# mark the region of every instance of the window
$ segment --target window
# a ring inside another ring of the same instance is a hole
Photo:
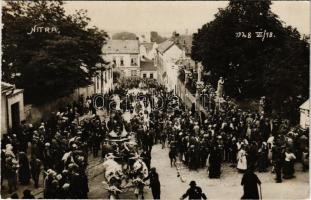
[[[143,78],[146,78],[147,77],[145,72],[143,75]]]
[[[105,83],[107,83],[107,71],[105,71]]]
[[[137,66],[137,58],[136,57],[132,57],[131,60],[131,66]]]
[[[124,59],[122,55],[120,58],[120,66],[124,66]]]
[[[150,73],[150,79],[153,79],[153,73]]]
[[[135,70],[131,70],[131,76],[137,76],[137,71]]]
[[[116,66],[116,57],[114,55],[113,60],[113,62]]]

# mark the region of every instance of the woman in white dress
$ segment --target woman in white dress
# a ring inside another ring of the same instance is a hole
[[[295,173],[294,166],[294,161],[296,158],[295,154],[288,148],[287,148],[285,152],[285,160],[283,168],[283,178],[285,179],[289,179],[294,177],[294,171]]]
[[[239,151],[237,155],[237,170],[238,168],[239,172],[243,172],[247,170],[247,161],[246,157],[247,153],[246,153],[244,145],[242,145],[240,150]]]

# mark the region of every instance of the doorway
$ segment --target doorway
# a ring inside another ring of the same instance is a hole
[[[11,109],[12,125],[12,130],[17,130],[20,124],[20,117],[19,102],[15,103],[11,105]]]

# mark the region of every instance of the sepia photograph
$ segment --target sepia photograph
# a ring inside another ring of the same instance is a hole
[[[240,0],[212,1],[130,1],[4,0],[1,5],[1,199],[151,199],[175,200],[179,199],[200,200],[212,199],[219,200],[258,199],[273,200],[286,199],[293,200],[310,198],[309,166],[310,84],[310,1]]]

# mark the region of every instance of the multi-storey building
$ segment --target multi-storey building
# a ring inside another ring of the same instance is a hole
[[[185,59],[190,59],[191,50],[192,42],[192,35],[179,35],[175,32],[172,37],[164,42],[159,44],[156,53],[155,59],[155,63],[157,67],[157,71],[158,73],[157,78],[160,83],[165,86],[170,90],[176,92],[177,86],[177,81],[179,70],[179,66],[176,62]]]
[[[110,40],[103,46],[102,53],[104,60],[108,61],[114,65],[114,70],[120,72],[121,76],[126,77],[133,77],[140,76],[140,59],[139,54],[140,56],[139,41],[137,40]]]

